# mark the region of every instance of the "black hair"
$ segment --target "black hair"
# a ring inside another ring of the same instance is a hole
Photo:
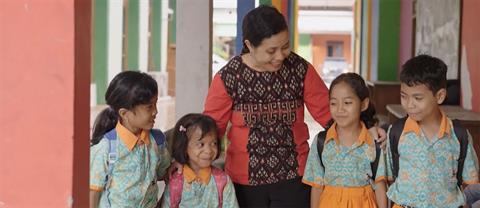
[[[447,80],[446,76],[447,70],[447,65],[441,60],[435,57],[427,55],[419,55],[410,59],[406,63],[402,65],[402,70],[400,74],[400,81],[405,84],[411,87],[417,85],[423,84],[427,86],[434,94],[438,92],[442,88],[446,89],[447,85]]]
[[[119,118],[118,111],[123,108],[131,110],[137,105],[150,103],[153,98],[158,95],[158,87],[156,81],[149,75],[145,73],[136,71],[125,71],[116,75],[110,83],[105,94],[105,98],[108,108],[104,109],[97,117],[94,123],[92,136],[91,145],[95,145],[103,138],[104,134],[114,128]]]
[[[245,40],[249,40],[250,43],[255,47],[259,46],[263,40],[288,29],[287,24],[283,15],[274,7],[265,5],[262,5],[248,12],[243,19],[242,25],[243,43],[242,54],[250,52],[248,51],[250,50],[246,47]]]
[[[330,86],[329,92],[329,96],[331,96],[332,90],[334,86],[340,83],[344,83],[348,84],[355,93],[360,100],[360,101],[364,101],[365,99],[370,97],[370,93],[368,88],[363,78],[359,75],[355,73],[345,73],[341,74],[333,80]],[[370,99],[369,105],[366,110],[362,111],[360,115],[360,120],[363,121],[367,128],[371,128],[376,124],[378,120],[375,116],[376,112],[375,108],[373,104]],[[329,122],[326,128],[327,130],[333,123],[333,119],[329,121]]]
[[[195,113],[191,113],[186,115],[179,119],[174,128],[173,133],[173,138],[174,136],[172,147],[173,145],[172,155],[175,160],[181,164],[187,164],[189,158],[187,152],[189,138],[195,129],[199,128],[202,132],[201,138],[210,133],[214,133],[218,140],[218,134],[217,127],[216,123],[214,119],[207,115],[199,114]],[[216,158],[218,158],[220,154],[220,142],[221,141],[217,141],[217,153]]]

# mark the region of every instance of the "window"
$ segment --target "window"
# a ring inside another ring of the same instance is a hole
[[[327,57],[343,57],[343,42],[339,41],[327,41]]]

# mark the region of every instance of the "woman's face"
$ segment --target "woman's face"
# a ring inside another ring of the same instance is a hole
[[[251,44],[249,40],[245,40],[245,43],[248,48],[251,59],[252,68],[262,71],[266,71],[273,72],[278,70],[281,68],[283,61],[290,53],[289,37],[288,30],[284,30],[268,38],[263,39],[259,46],[255,47]]]

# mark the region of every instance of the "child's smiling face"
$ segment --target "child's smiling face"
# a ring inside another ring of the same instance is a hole
[[[353,89],[345,82],[341,82],[333,86],[330,95],[330,111],[333,119],[334,119],[338,126],[342,127],[354,125],[357,125],[360,120],[360,113],[368,107],[369,99],[367,98],[362,101],[360,99]]]
[[[202,130],[196,126],[195,128],[189,136],[188,147],[187,145],[188,164],[192,170],[196,172],[200,169],[210,167],[213,161],[215,160],[218,153],[218,146],[217,144],[218,140],[216,132],[210,132],[202,136]]]

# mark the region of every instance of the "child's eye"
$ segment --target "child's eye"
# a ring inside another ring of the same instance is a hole
[[[331,101],[330,105],[335,106],[337,104],[332,102]]]
[[[347,105],[352,104],[352,102],[343,102]]]
[[[420,101],[424,98],[421,97],[415,97],[415,100]]]

